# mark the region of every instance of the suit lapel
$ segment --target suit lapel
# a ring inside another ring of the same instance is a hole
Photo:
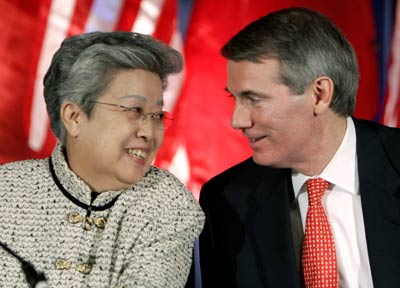
[[[296,263],[292,238],[292,232],[290,224],[290,198],[293,193],[290,178],[290,171],[286,170],[272,169],[267,167],[263,167],[263,181],[258,181],[258,184],[250,188],[246,187],[239,189],[236,187],[229,188],[226,194],[230,199],[230,203],[236,203],[236,210],[239,211],[241,220],[245,223],[246,232],[255,260],[259,276],[264,287],[299,287],[298,274],[296,270]]]
[[[369,259],[372,273],[373,282],[375,287],[393,287],[394,283],[399,283],[400,271],[399,261],[400,257],[400,201],[396,196],[400,191],[400,178],[390,162],[386,154],[378,132],[363,124],[355,121],[357,137],[357,150],[360,190]]]

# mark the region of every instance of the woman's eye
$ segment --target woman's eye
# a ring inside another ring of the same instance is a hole
[[[154,118],[158,120],[162,120],[164,117],[164,113],[162,112],[158,113],[154,113],[153,115],[153,119]]]
[[[131,112],[141,114],[143,110],[142,109],[141,107],[133,106],[134,107],[129,107],[127,110]]]
[[[143,109],[141,107],[135,106],[131,106],[133,107],[127,107],[125,110],[126,113],[127,111],[127,116],[131,119],[135,120],[139,120],[143,113]]]

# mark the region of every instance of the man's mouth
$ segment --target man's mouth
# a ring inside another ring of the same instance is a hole
[[[267,136],[260,136],[262,137],[250,138],[249,137],[249,141],[252,143],[254,143],[266,137]]]

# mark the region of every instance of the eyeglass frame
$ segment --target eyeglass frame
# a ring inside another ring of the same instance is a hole
[[[115,107],[122,110],[119,111],[125,112],[129,112],[129,111],[140,114],[140,118],[138,119],[146,120],[149,115],[153,123],[157,123],[153,121],[156,120],[160,120],[163,125],[163,130],[165,130],[171,126],[174,120],[170,112],[166,111],[158,112],[144,112],[134,111],[139,109],[144,110],[140,107],[135,106],[129,107],[120,104],[97,101],[91,100],[90,99],[89,103],[92,103],[106,105]],[[164,119],[170,120],[170,123],[167,127],[165,124]],[[172,117],[165,117],[166,113],[170,114],[171,116]],[[158,114],[160,118],[154,117]]]

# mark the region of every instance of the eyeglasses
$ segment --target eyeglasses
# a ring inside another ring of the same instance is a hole
[[[170,127],[173,122],[172,114],[166,111],[158,112],[144,112],[142,108],[137,106],[127,107],[122,105],[111,103],[102,102],[96,101],[90,101],[88,102],[99,104],[111,106],[118,108],[122,112],[126,112],[129,119],[136,122],[140,120],[145,121],[149,115],[152,123],[155,128],[164,130]]]

